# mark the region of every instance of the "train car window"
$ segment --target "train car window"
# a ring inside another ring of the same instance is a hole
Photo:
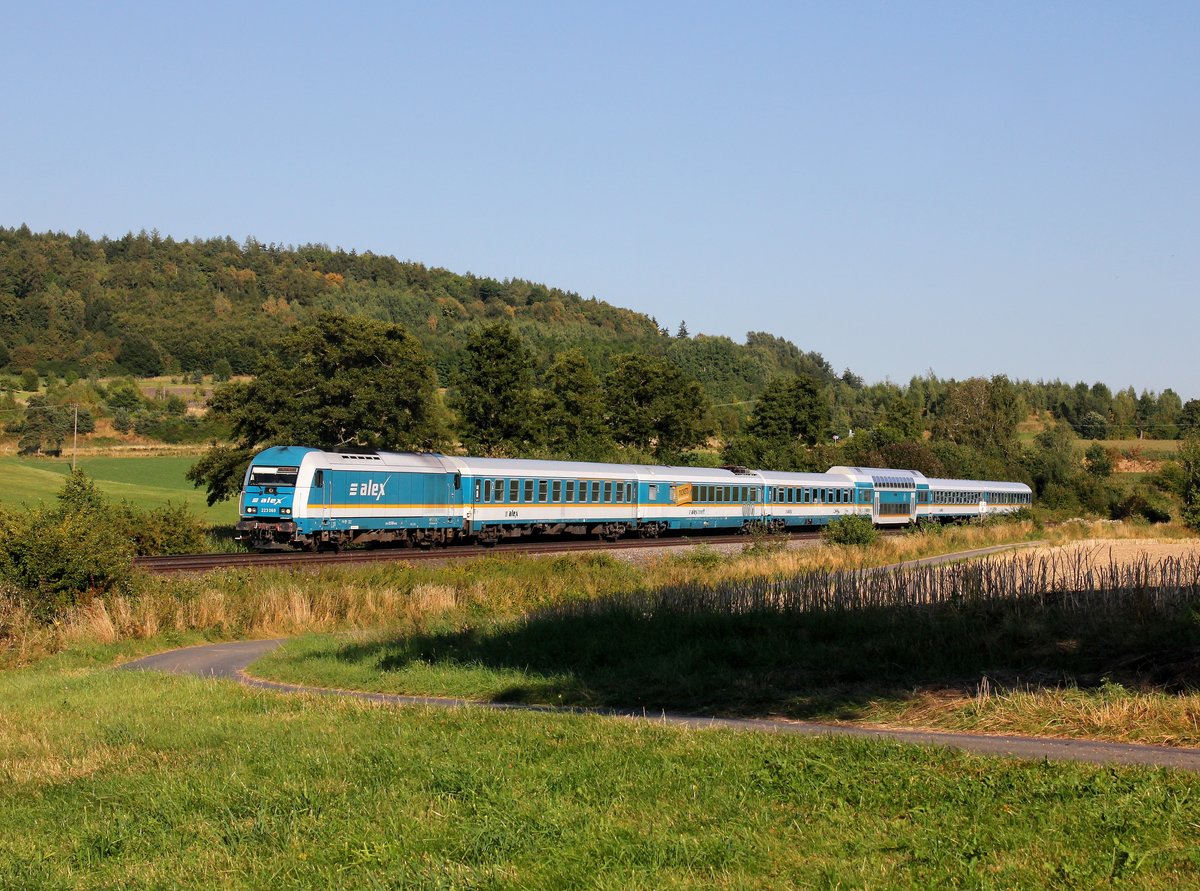
[[[591,482],[590,502],[597,503],[600,499],[600,483],[596,481]]]
[[[566,502],[571,503],[575,502],[575,491],[576,483],[573,479],[566,482],[566,494],[565,498]]]
[[[498,479],[494,481],[494,498],[496,502],[504,502],[504,480]]]
[[[492,499],[492,480],[485,480],[483,488],[483,500],[490,502]]]
[[[552,484],[552,488],[551,501],[557,503],[561,502],[562,498],[562,480],[555,480]]]
[[[625,499],[625,486],[618,482],[615,486],[615,503],[624,503]]]
[[[628,482],[625,483],[626,497],[627,502],[633,503],[634,499],[633,488],[633,483]]]
[[[548,482],[545,480],[539,480],[537,486],[537,501],[544,504],[547,500],[548,490]]]
[[[509,481],[508,488],[508,501],[514,503],[519,502],[520,488],[520,482],[514,479]]]
[[[528,503],[532,503],[534,499],[534,480],[524,480],[524,502]]]

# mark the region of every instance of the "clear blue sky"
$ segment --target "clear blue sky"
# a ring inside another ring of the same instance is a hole
[[[775,332],[871,379],[990,374],[1104,382],[1200,395],[1200,3],[693,3],[65,4],[4,2],[0,224],[111,235],[152,228],[177,237],[226,235],[286,243],[325,242],[490,276],[535,279],[656,315],[662,324],[742,339],[748,329]]]

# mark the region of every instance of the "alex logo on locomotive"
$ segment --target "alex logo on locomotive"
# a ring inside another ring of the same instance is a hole
[[[373,497],[376,501],[380,501],[386,492],[386,488],[388,480],[386,478],[382,483],[374,481],[358,482],[351,482],[349,486],[349,495],[352,497],[362,497],[366,498]]]

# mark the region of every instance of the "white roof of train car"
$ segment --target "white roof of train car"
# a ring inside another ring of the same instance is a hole
[[[983,491],[1028,493],[1032,491],[1028,485],[1018,482],[971,480],[929,478],[928,482],[931,489],[950,491]]]

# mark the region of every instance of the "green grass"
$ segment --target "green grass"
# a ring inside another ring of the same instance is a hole
[[[196,460],[195,456],[140,456],[136,457],[82,457],[76,465],[95,480],[101,493],[117,500],[125,500],[142,508],[159,507],[169,502],[186,505],[212,525],[231,525],[238,519],[235,502],[224,502],[210,508],[205,504],[205,491],[195,488],[184,476]],[[0,493],[0,505],[11,506],[52,502],[71,466],[70,459],[26,458],[0,455],[0,473],[5,481]]]
[[[0,674],[0,886],[15,888],[496,888],[1091,887],[1116,881],[1128,887],[1184,887],[1200,870],[1200,826],[1194,816],[1200,776],[1143,769],[1005,761],[878,741],[799,739],[763,734],[680,729],[596,717],[379,707],[330,699],[275,696],[220,682],[113,671],[105,665],[118,651],[100,648]]]
[[[406,627],[343,636],[313,635],[292,641],[254,666],[264,677],[319,686],[491,700],[810,719],[980,727],[991,731],[1113,738],[1200,746],[1195,720],[1200,674],[1194,658],[1200,639],[1196,616],[1200,563],[1166,561],[1137,569],[1078,560],[1018,557],[858,577],[806,575],[682,584],[566,601],[514,616],[452,608],[418,617]],[[977,708],[971,697],[981,678],[1021,693]]]

